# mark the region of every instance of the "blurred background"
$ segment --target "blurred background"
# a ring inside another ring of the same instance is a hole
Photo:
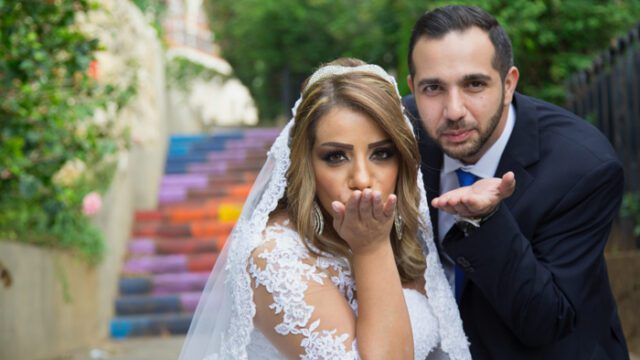
[[[397,78],[403,95],[409,92],[406,82],[409,34],[416,19],[425,11],[450,1],[377,0],[0,0],[0,359],[176,359],[209,270],[241,210],[243,202],[273,140],[288,119],[303,80],[322,63],[348,55],[381,65]],[[516,65],[520,68],[519,91],[564,106],[599,128],[613,144],[625,167],[626,195],[606,250],[610,277],[630,351],[640,355],[640,168],[640,0],[619,1],[571,0],[456,1],[481,7],[495,15],[512,38]]]

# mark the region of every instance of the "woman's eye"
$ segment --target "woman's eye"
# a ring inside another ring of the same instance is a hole
[[[395,150],[392,148],[379,148],[381,149],[377,149],[373,152],[372,157],[375,160],[385,160],[391,158],[395,155]]]
[[[330,164],[335,164],[347,159],[345,154],[341,151],[336,151],[334,152],[330,152],[322,156],[322,160]]]

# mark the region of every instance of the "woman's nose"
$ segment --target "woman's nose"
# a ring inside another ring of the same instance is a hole
[[[362,161],[357,161],[351,173],[349,187],[353,190],[363,190],[367,188],[371,188],[372,184],[372,175],[367,165]]]

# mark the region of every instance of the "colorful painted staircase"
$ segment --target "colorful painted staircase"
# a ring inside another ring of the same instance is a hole
[[[222,132],[213,135],[191,136],[175,136],[170,139],[167,161],[159,193],[159,205],[157,211],[137,211],[127,257],[119,284],[120,295],[115,304],[116,317],[111,321],[111,338],[186,333],[199,298],[216,258],[240,213],[244,201],[256,176],[266,157],[266,152],[279,132],[279,128],[252,128]]]

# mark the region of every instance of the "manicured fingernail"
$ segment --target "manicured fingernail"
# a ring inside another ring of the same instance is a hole
[[[339,206],[337,202],[332,202],[331,205],[333,210],[337,213],[339,210]]]
[[[376,203],[381,202],[381,193],[377,191],[375,192],[374,193],[374,197]]]

